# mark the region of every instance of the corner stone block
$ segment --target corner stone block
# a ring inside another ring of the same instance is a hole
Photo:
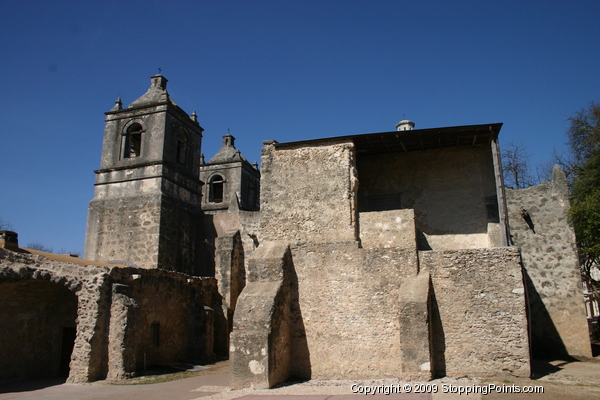
[[[405,278],[402,283],[399,298],[399,310],[402,370],[402,379],[428,380],[432,378],[430,363],[429,326],[429,317],[428,304],[430,288],[430,272],[421,272],[417,276]]]
[[[249,282],[243,290],[238,300],[233,323],[233,330],[230,337],[230,385],[232,389],[250,388],[262,389],[272,387],[288,378],[291,358],[290,335],[290,288],[288,275],[286,269],[291,267],[291,253],[287,243],[265,242],[254,252],[249,261]]]

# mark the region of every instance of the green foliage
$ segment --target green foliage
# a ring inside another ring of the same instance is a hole
[[[574,162],[574,175],[572,189],[571,208],[569,214],[577,235],[580,252],[582,259],[582,275],[587,284],[594,290],[600,289],[600,283],[592,278],[591,271],[599,266],[600,260],[600,104],[592,103],[589,108],[579,111],[574,117],[570,118],[571,126],[568,133],[570,148]]]

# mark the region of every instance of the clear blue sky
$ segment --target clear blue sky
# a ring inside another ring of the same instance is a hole
[[[287,1],[283,0],[207,1],[0,1],[0,217],[12,223],[23,245],[35,241],[57,249],[83,250],[87,206],[93,195],[94,171],[99,165],[105,113],[119,95],[126,106],[145,92],[159,66],[169,81],[168,90],[174,100],[189,113],[195,110],[205,131],[203,150],[208,159],[217,151],[228,128],[237,139],[236,145],[251,162],[260,160],[262,140],[286,141],[391,130],[404,116],[423,128],[502,122],[501,143],[522,142],[533,156],[533,162],[548,158],[554,147],[564,147],[568,116],[600,97],[600,1],[580,1],[376,1]]]

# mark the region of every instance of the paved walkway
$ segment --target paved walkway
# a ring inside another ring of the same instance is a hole
[[[136,384],[118,385],[101,382],[79,385],[65,384],[55,379],[43,379],[24,381],[7,384],[0,384],[0,400],[10,399],[75,400],[117,399],[124,400],[160,400],[164,399],[185,400],[326,400],[460,400],[464,399],[501,400],[577,400],[600,399],[600,359],[593,362],[538,362],[533,366],[538,372],[535,379],[519,379],[495,381],[491,380],[482,382],[468,379],[454,380],[446,378],[424,383],[437,386],[439,393],[431,394],[403,393],[367,395],[361,394],[352,394],[351,384],[356,381],[314,381],[290,385],[268,390],[249,390],[231,391],[228,386],[227,364],[222,365],[210,373],[169,382],[150,384]],[[482,387],[491,383],[501,386],[517,386],[540,385],[544,387],[544,394],[502,393],[492,392],[487,395],[476,393],[468,395],[453,393],[442,393],[443,385]],[[362,385],[374,387],[381,384],[374,381]]]

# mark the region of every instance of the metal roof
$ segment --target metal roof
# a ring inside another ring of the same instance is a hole
[[[451,147],[489,145],[490,141],[496,138],[502,126],[502,123],[487,124],[411,130],[361,134],[306,140],[293,142],[275,143],[275,148],[302,147],[350,140],[354,142],[357,154],[362,155],[370,155],[385,154]]]

